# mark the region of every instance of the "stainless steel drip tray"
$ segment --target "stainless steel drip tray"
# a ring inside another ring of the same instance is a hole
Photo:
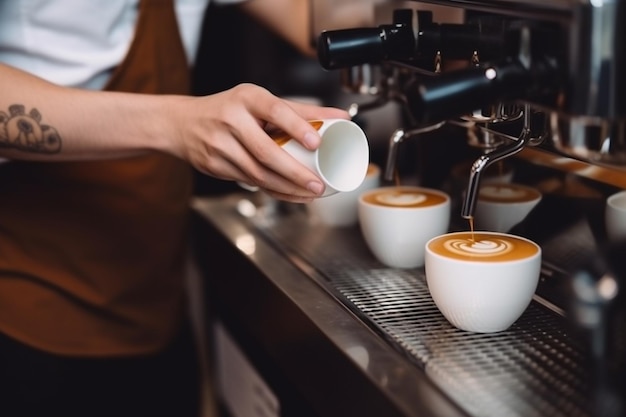
[[[591,382],[584,365],[584,350],[579,341],[567,332],[568,327],[565,318],[534,300],[521,318],[507,331],[495,334],[474,334],[456,329],[441,315],[431,298],[427,288],[423,269],[400,270],[385,267],[375,260],[363,241],[358,227],[346,228],[330,228],[316,223],[302,208],[288,209],[274,206],[269,210],[261,210],[249,219],[252,225],[270,244],[300,265],[318,271],[316,281],[417,366],[422,368],[438,386],[472,416],[583,416],[591,414]]]

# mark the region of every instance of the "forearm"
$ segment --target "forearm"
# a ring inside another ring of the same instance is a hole
[[[168,121],[168,106],[183,98],[171,96],[149,96],[136,94],[81,90],[57,86],[19,70],[0,64],[0,157],[12,159],[59,161],[72,160],[103,159],[139,155],[153,149],[176,153],[173,144],[174,132]]]
[[[107,92],[62,88],[0,64],[0,158],[47,161],[72,161],[116,158],[139,155],[149,151],[163,151],[185,160],[201,172],[221,178],[259,186],[276,198],[298,202],[307,201],[323,193],[323,185],[315,173],[305,168],[272,140],[264,129],[269,126],[281,129],[310,149],[315,149],[319,144],[319,134],[307,120],[325,118],[348,118],[345,110],[314,106],[283,100],[263,88],[250,84],[242,84],[226,91],[202,97]]]

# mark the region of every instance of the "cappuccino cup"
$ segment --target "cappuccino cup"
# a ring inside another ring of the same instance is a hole
[[[380,186],[381,169],[376,164],[370,163],[367,170],[365,178],[359,187],[355,190],[347,192],[339,193],[329,196],[315,199],[307,205],[309,212],[313,221],[317,221],[325,225],[332,227],[347,227],[356,225],[358,222],[358,200],[361,193],[376,188]]]
[[[354,122],[344,119],[325,119],[308,121],[318,132],[321,138],[320,146],[315,150],[307,149],[283,131],[271,132],[269,134],[279,146],[293,157],[318,175],[326,187],[323,197],[343,192],[349,192],[358,188],[365,178],[369,162],[369,146],[367,138],[363,130]]]
[[[358,219],[363,238],[374,256],[382,263],[387,266],[397,268],[412,268],[424,265],[424,247],[426,242],[433,237],[447,232],[450,220],[450,199],[448,194],[438,190],[414,186],[391,186],[378,188],[362,193],[359,198],[358,205]]]
[[[444,317],[454,326],[462,330],[480,333],[488,333],[506,330],[519,318],[529,305],[539,282],[542,252],[540,246],[528,239],[516,235],[494,232],[468,232],[450,233],[435,237],[426,243],[425,270],[427,285],[433,300]]]
[[[623,190],[608,197],[606,201],[605,212],[605,225],[608,238],[612,241],[617,241],[626,240],[626,190]]]
[[[483,230],[500,232],[504,233],[508,232],[516,225],[525,219],[530,212],[535,208],[542,198],[542,194],[534,188],[515,183],[491,183],[481,186],[476,203],[476,207],[474,215],[474,224],[476,230]]]

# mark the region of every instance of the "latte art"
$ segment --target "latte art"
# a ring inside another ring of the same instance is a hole
[[[424,194],[414,193],[389,193],[387,194],[381,194],[376,196],[375,199],[378,202],[385,205],[396,206],[400,206],[417,205],[421,203],[428,198]]]
[[[477,232],[473,233],[473,238],[471,232],[460,232],[448,235],[444,235],[434,239],[428,244],[430,249],[435,253],[442,256],[461,260],[481,262],[502,262],[528,258],[538,253],[538,249],[534,244],[527,240],[513,235],[507,235],[495,233],[485,233]]]
[[[432,190],[415,187],[397,186],[382,188],[363,195],[364,202],[378,206],[402,208],[413,208],[433,206],[444,204],[448,201],[448,197],[443,193]]]
[[[541,268],[541,247],[527,238],[507,233],[462,231],[439,235],[426,243],[425,273],[428,289],[438,309],[452,325],[462,330],[480,333],[491,333],[503,331],[511,326],[522,314],[531,302],[540,278]]]
[[[444,247],[449,251],[461,255],[468,255],[478,257],[492,257],[506,254],[514,249],[514,245],[513,242],[507,240],[494,237],[478,241],[474,241],[465,239],[450,239],[444,242]]]

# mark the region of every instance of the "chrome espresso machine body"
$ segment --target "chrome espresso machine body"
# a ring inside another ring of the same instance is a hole
[[[375,1],[388,14],[371,27],[333,29],[318,33],[319,61],[324,68],[339,72],[345,89],[360,96],[348,109],[356,119],[375,124],[374,110],[392,102],[403,115],[383,136],[380,161],[388,181],[402,180],[444,189],[452,198],[451,230],[468,229],[480,183],[511,171],[512,181],[533,186],[544,194],[540,203],[510,232],[530,238],[542,247],[542,272],[535,296],[523,316],[506,331],[489,334],[470,333],[454,328],[436,308],[429,293],[423,268],[393,269],[377,262],[365,245],[358,227],[327,227],[311,217],[304,206],[276,202],[261,193],[245,192],[194,201],[198,258],[207,278],[210,330],[216,340],[215,363],[218,398],[232,416],[333,417],[338,416],[436,417],[626,417],[626,245],[608,239],[603,218],[606,198],[626,186],[626,32],[620,27],[626,19],[626,0],[505,0]],[[442,9],[455,11],[453,22],[434,12]]]
[[[468,13],[467,23],[441,24],[433,22],[431,11],[418,11],[415,18],[411,9],[396,10],[392,23],[373,28],[358,28],[324,32],[318,41],[319,61],[328,70],[375,64],[400,67],[415,75],[395,79],[392,88],[383,89],[381,93],[401,101],[409,117],[411,128],[418,133],[439,128],[443,122],[472,124],[470,128],[479,129],[487,141],[494,140],[488,129],[512,118],[512,113],[524,119],[516,145],[493,154],[486,161],[477,161],[474,174],[479,175],[483,166],[518,152],[527,144],[536,145],[544,143],[556,152],[597,165],[609,166],[618,170],[626,170],[626,82],[623,78],[626,52],[625,32],[618,27],[626,14],[626,8],[623,1],[451,1],[420,2],[464,8]],[[471,217],[477,179],[471,182],[463,217]],[[465,68],[447,72],[442,70],[446,61],[466,61]],[[536,136],[531,131],[531,118],[539,113],[544,120]],[[395,152],[391,143],[387,174],[389,180]]]
[[[345,86],[355,92],[360,80],[367,86],[372,81],[359,78],[364,69],[380,75],[373,94],[372,102],[349,108],[353,115],[397,100],[405,114],[406,125],[390,134],[384,178],[393,180],[398,150],[406,139],[424,137],[446,126],[455,126],[467,139],[468,147],[481,150],[469,166],[458,218],[472,219],[481,178],[490,165],[516,155],[518,178],[544,187],[547,202],[515,231],[541,243],[545,252],[545,271],[538,293],[562,313],[587,347],[585,361],[590,370],[593,390],[589,412],[593,415],[613,416],[624,415],[625,349],[625,263],[626,247],[623,242],[607,242],[602,219],[602,206],[607,195],[626,186],[626,31],[621,24],[626,20],[626,1],[620,0],[520,0],[432,0],[403,2],[403,7],[394,10],[391,21],[376,27],[324,31],[318,39],[318,58],[324,69],[341,71]],[[455,23],[435,22],[431,10],[405,6],[409,4],[442,6],[463,10],[464,21]],[[587,242],[575,249],[581,227],[587,230]],[[556,176],[562,182],[558,187],[545,186]],[[563,217],[571,219],[555,227]]]

